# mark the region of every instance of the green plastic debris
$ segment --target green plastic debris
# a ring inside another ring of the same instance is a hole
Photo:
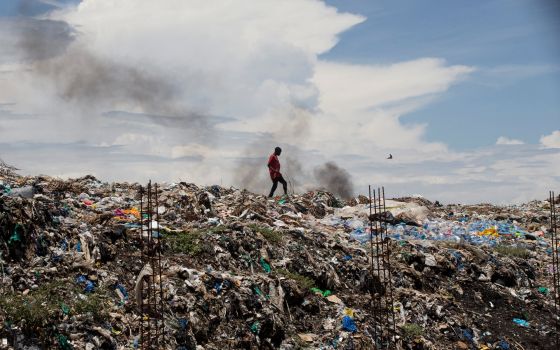
[[[538,292],[544,295],[548,295],[549,293],[549,289],[545,287],[539,287],[538,290]]]
[[[73,349],[71,344],[68,342],[68,338],[65,336],[61,334],[58,334],[57,337],[58,342],[61,349],[65,350],[69,350]]]
[[[259,332],[260,328],[260,323],[257,321],[256,321],[249,327],[251,328],[251,332],[255,334],[257,334]]]
[[[321,289],[317,288],[311,288],[311,291],[315,293],[321,294],[323,297],[327,297],[331,295],[333,293],[329,290],[322,291]]]
[[[23,226],[22,225],[18,223],[17,225],[16,223],[13,234],[10,238],[9,237],[8,244],[12,244],[12,243],[21,241],[21,238],[18,231],[18,228],[22,228],[23,230]]]
[[[64,315],[68,315],[70,311],[70,310],[69,306],[64,303],[61,303],[61,309],[64,314]]]
[[[270,273],[271,272],[271,268],[269,264],[264,260],[265,259],[261,257],[260,262],[261,265],[263,269],[264,269],[266,273]]]
[[[261,291],[258,287],[254,287],[254,290],[257,295],[262,296],[262,292]]]

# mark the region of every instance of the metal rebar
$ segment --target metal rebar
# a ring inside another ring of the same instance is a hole
[[[384,187],[372,190],[369,185],[370,215],[370,246],[371,262],[370,266],[372,278],[372,314],[374,322],[374,332],[373,337],[376,349],[393,349],[396,344],[396,325],[394,311],[394,302],[392,281],[390,240],[388,234],[387,212]],[[375,252],[373,247],[375,244]],[[373,282],[377,279],[377,283]]]
[[[159,298],[160,306],[159,311],[159,315],[161,322],[161,336],[162,344],[164,343],[165,339],[164,313],[163,295],[162,278],[161,252],[162,248],[161,242],[161,238],[159,214],[158,188],[156,183],[155,193],[156,209],[156,222],[158,223],[157,248],[158,263],[159,277],[159,291],[160,293]]]
[[[379,326],[378,342],[382,342],[383,332],[383,323],[381,319],[383,310],[381,297],[382,291],[379,286],[383,287],[383,283],[381,279],[381,265],[379,261],[380,254],[379,247],[379,235],[380,229],[378,220],[375,220],[375,265],[376,275],[378,280],[378,284],[374,284],[375,290],[376,306],[376,317],[380,319],[376,321]],[[379,206],[378,205],[378,200],[375,189],[374,189],[373,193],[374,197],[374,212],[376,219],[381,215]]]
[[[387,282],[387,275],[385,271],[386,267],[385,262],[385,251],[383,243],[383,216],[385,213],[381,204],[381,191],[378,186],[377,191],[377,205],[379,209],[379,229],[377,232],[377,242],[379,249],[381,261],[379,264],[379,280],[381,281],[383,289],[383,295],[380,295],[379,298],[381,302],[382,308],[382,313],[385,320],[384,326],[389,323],[389,312],[387,309],[387,301],[385,297],[387,290],[386,286]],[[387,327],[383,327],[383,337],[387,331]],[[384,339],[385,348],[388,346],[386,339]],[[383,274],[383,279],[381,278],[381,274]]]
[[[556,213],[556,196],[553,190],[548,193],[549,197],[550,207],[550,231],[552,238],[552,275],[554,295],[554,322],[556,330],[556,348],[560,348],[559,334],[560,326],[558,322],[558,314],[559,300],[560,296],[558,295],[560,292],[560,272],[558,269],[559,265],[558,260],[558,237],[556,227],[557,222]]]
[[[373,231],[372,208],[372,197],[371,184],[368,188],[369,192],[369,216],[370,238],[370,275],[371,285],[369,289],[370,290],[371,302],[373,321],[373,326],[374,340],[377,339],[377,323],[375,319],[376,313],[375,306],[374,283],[374,263],[373,258],[374,260],[373,251],[374,251],[373,244]]]
[[[387,225],[386,223],[385,228],[385,237],[387,248],[387,265],[389,288],[390,313],[392,317],[392,332],[394,336],[396,330],[396,326],[394,310],[393,285],[392,287],[392,276],[390,260],[391,256],[390,249],[390,239],[388,238]],[[384,187],[382,187],[383,195],[383,209],[386,213],[386,205]]]
[[[148,349],[152,349],[152,340],[153,340],[151,327],[153,314],[153,302],[152,293],[153,271],[153,266],[150,252],[152,248],[152,243],[151,238],[153,233],[152,230],[153,229],[152,224],[152,191],[151,180],[148,185],[148,237],[147,252],[150,263],[152,270],[152,276],[147,277],[152,279],[148,279],[147,287],[148,303],[149,307],[147,327],[148,327],[148,338],[149,336],[148,345]]]
[[[386,326],[390,324],[390,313],[387,296],[388,292],[388,277],[386,256],[385,243],[384,243],[386,236],[384,234],[386,230],[387,223],[383,221],[383,215],[387,214],[383,204],[384,198],[380,188],[378,188],[378,203],[381,213],[380,228],[378,236],[381,249],[380,248],[381,254],[381,268],[383,275],[383,294],[382,298],[384,306],[383,310],[385,317],[385,323],[384,332],[387,336],[385,340],[385,346],[388,350],[390,341],[389,331]]]
[[[165,330],[161,258],[161,234],[159,228],[159,214],[157,210],[159,205],[158,192],[158,185],[150,180],[145,191],[141,188],[140,208],[141,214],[141,259],[143,266],[149,265],[152,272],[145,280],[141,281],[142,285],[142,297],[140,303],[141,319],[140,323],[141,341],[141,349],[159,349],[163,347]]]
[[[554,191],[552,192],[553,206],[553,229],[555,240],[554,245],[554,249],[556,257],[556,285],[555,289],[556,291],[555,295],[556,299],[556,304],[557,308],[556,309],[556,336],[557,348],[560,347],[560,324],[558,318],[558,308],[560,308],[560,271],[559,266],[560,264],[559,259],[559,255],[558,246],[559,240],[557,228],[558,223],[556,203],[556,197]]]
[[[144,191],[143,186],[140,186],[140,244],[140,248],[141,252],[140,256],[142,267],[145,266],[145,261],[143,252],[144,248],[143,235],[144,237],[144,227],[143,223],[144,211],[143,203]],[[144,307],[143,296],[141,296],[140,301],[140,306],[139,304],[140,310],[140,339],[141,349],[144,350],[144,337],[145,339],[144,330],[144,319],[143,321]]]

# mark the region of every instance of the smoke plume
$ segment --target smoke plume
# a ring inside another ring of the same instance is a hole
[[[245,153],[248,157],[244,159],[240,159],[235,170],[234,183],[239,186],[256,192],[268,191],[271,185],[267,165],[268,157],[274,150],[275,146],[280,146],[283,150],[280,160],[283,177],[289,182],[289,189],[296,191],[308,177],[300,160],[302,151],[296,147],[290,146],[291,143],[299,143],[308,136],[310,128],[311,111],[293,105],[287,107],[284,111],[275,116],[274,123],[271,128],[272,132],[262,135],[247,146]]]
[[[328,162],[314,169],[314,174],[319,186],[332,193],[345,199],[352,197],[354,193],[353,185],[352,183],[350,174],[344,169],[339,167],[335,162]]]
[[[199,132],[207,132],[210,128],[204,115],[193,111],[184,101],[184,91],[174,82],[173,78],[153,67],[124,64],[92,53],[80,39],[80,33],[67,23],[62,21],[31,19],[22,19],[17,24],[18,44],[23,61],[29,64],[30,73],[35,78],[54,87],[56,93],[60,99],[81,110],[100,113],[110,110],[123,110],[153,116],[152,120],[157,123],[176,119],[178,124],[185,128],[195,129]]]

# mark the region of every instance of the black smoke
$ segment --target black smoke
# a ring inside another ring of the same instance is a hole
[[[151,116],[154,122],[163,125],[171,123],[207,136],[212,128],[203,113],[194,111],[184,101],[185,92],[173,78],[154,67],[116,62],[109,58],[93,54],[87,47],[87,43],[80,39],[81,32],[66,22],[23,17],[11,22],[17,37],[17,46],[22,61],[27,63],[32,75],[54,87],[59,98],[82,111],[102,113],[113,110],[128,110]]]
[[[353,184],[351,180],[351,175],[344,169],[340,167],[334,162],[328,162],[314,169],[314,176],[318,183],[319,187],[328,191],[342,198],[347,199],[352,197],[354,193]]]

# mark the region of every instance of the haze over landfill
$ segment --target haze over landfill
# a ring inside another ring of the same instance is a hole
[[[91,174],[107,181],[179,181],[241,187],[263,194],[270,187],[265,162],[275,145],[284,147],[283,170],[300,193],[321,184],[317,176],[328,162],[349,175],[354,194],[365,193],[368,183],[385,184],[396,195],[420,195],[444,202],[478,202],[511,203],[543,198],[547,190],[560,185],[560,130],[559,7],[556,1],[514,2],[502,0],[456,4],[437,1],[426,5],[397,0],[387,4],[375,1],[239,1],[223,2],[124,0],[29,0],[1,2],[0,16],[0,157],[26,174],[45,174],[67,178]],[[385,160],[390,152],[395,159]]]

